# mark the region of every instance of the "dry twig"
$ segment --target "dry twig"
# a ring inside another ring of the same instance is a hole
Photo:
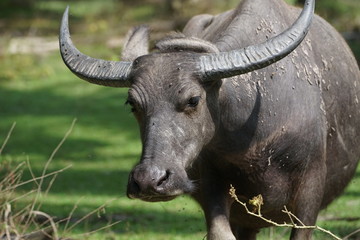
[[[290,223],[286,223],[280,224],[264,217],[261,213],[261,205],[263,205],[263,202],[255,199],[250,200],[250,204],[254,205],[257,211],[253,212],[248,209],[247,204],[239,200],[236,194],[236,190],[231,184],[230,187],[229,194],[234,198],[236,202],[243,206],[246,212],[250,215],[258,218],[274,226],[281,227],[293,228],[298,229],[313,229],[318,230],[327,234],[334,238],[334,239],[341,240],[341,238],[340,238],[331,232],[325,229],[318,226],[307,226],[298,219],[294,214],[287,210],[286,206],[284,206],[284,210],[282,210],[282,212],[288,215]],[[299,222],[301,225],[296,224],[295,221]],[[260,199],[260,197],[258,196],[254,198]]]

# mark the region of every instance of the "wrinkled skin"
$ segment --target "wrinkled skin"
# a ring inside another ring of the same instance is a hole
[[[308,35],[298,48],[285,58],[267,67],[242,75],[208,81],[200,74],[201,70],[197,64],[202,52],[220,52],[238,49],[261,42],[279,33],[293,23],[300,11],[279,0],[244,0],[237,9],[216,16],[206,15],[197,16],[190,20],[183,32],[184,36],[190,39],[188,46],[166,47],[169,39],[160,41],[158,53],[148,54],[147,49],[147,32],[140,28],[129,33],[122,58],[133,62],[128,101],[139,124],[143,146],[141,158],[130,174],[127,193],[130,198],[137,198],[147,201],[168,201],[181,194],[190,194],[204,209],[208,230],[208,240],[255,239],[258,231],[269,224],[246,214],[241,206],[233,201],[229,194],[230,184],[234,186],[240,199],[246,202],[260,193],[264,199],[263,216],[279,223],[289,220],[288,215],[282,212],[284,205],[306,225],[315,225],[319,211],[340,195],[354,174],[360,155],[360,72],[354,57],[341,36],[320,17],[315,17]],[[307,229],[292,229],[291,239],[311,239],[312,230]]]

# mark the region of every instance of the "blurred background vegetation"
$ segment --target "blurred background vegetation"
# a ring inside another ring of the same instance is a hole
[[[197,205],[185,196],[168,203],[146,203],[128,200],[125,194],[128,173],[138,159],[141,149],[137,127],[129,109],[124,106],[127,90],[93,86],[77,79],[64,65],[58,52],[58,31],[61,17],[66,6],[70,5],[70,22],[73,39],[80,50],[94,57],[115,60],[119,58],[124,37],[130,27],[140,24],[149,24],[152,29],[152,38],[157,39],[169,30],[180,30],[191,16],[201,13],[211,13],[216,14],[234,7],[238,4],[238,0],[0,0],[0,144],[13,123],[17,123],[8,143],[0,155],[0,177],[8,168],[26,160],[31,164],[33,175],[41,175],[47,160],[75,118],[77,122],[71,134],[55,156],[48,170],[53,171],[72,165],[72,167],[59,175],[54,183],[47,181],[46,184],[52,184],[49,195],[39,198],[42,210],[59,219],[66,218],[76,204],[77,208],[73,215],[75,221],[104,203],[114,199],[106,208],[74,229],[75,233],[83,233],[113,221],[121,220],[119,224],[100,234],[95,234],[92,239],[204,239],[205,229],[202,213]],[[339,235],[344,236],[360,228],[360,168],[343,196],[321,214],[319,224]],[[360,7],[359,0],[317,0],[317,13],[325,18],[339,30],[347,40],[359,60],[360,56]],[[288,235],[289,231],[268,229],[262,232],[262,239],[280,239]],[[20,209],[29,202],[31,195],[20,199],[13,205],[13,209]],[[19,196],[27,192],[35,186],[27,185],[19,190]],[[32,173],[24,168],[24,179],[32,178]],[[302,0],[288,0],[288,3],[302,5]],[[318,234],[316,239],[326,239],[323,234]],[[360,235],[356,235],[351,239],[360,239]]]
[[[112,37],[122,37],[129,27],[138,24],[149,23],[152,27],[154,32],[162,32],[175,29],[180,30],[191,16],[201,13],[211,13],[215,14],[234,7],[238,4],[239,0],[116,0],[72,0],[1,0],[0,5],[0,32],[1,40],[0,49],[1,53],[14,51],[14,47],[11,43],[13,37],[50,36],[56,36],[58,32],[59,20],[66,5],[71,5],[71,25],[77,35],[86,35],[89,41],[106,40],[110,47],[121,47],[116,45],[116,40]],[[340,31],[349,42],[357,56],[359,55],[360,15],[360,5],[358,0],[317,0],[316,12],[327,20]],[[302,5],[303,0],[287,0],[288,3]],[[94,40],[93,35],[97,36]]]

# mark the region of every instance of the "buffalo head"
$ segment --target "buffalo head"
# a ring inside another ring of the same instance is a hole
[[[313,1],[308,1],[298,20],[288,29],[279,35],[263,43],[227,52],[219,52],[214,44],[198,39],[184,36],[166,39],[158,44],[159,51],[148,54],[147,49],[147,28],[138,28],[131,32],[124,50],[124,61],[107,61],[89,57],[78,51],[71,41],[68,26],[68,8],[64,13],[60,33],[60,49],[63,60],[70,70],[79,77],[89,82],[105,86],[130,88],[127,101],[132,108],[134,114],[139,124],[143,146],[140,163],[135,167],[130,174],[128,186],[128,197],[150,201],[169,200],[183,193],[191,193],[196,190],[196,185],[189,176],[189,170],[203,149],[210,141],[216,133],[218,122],[218,93],[221,83],[220,79],[242,74],[265,67],[285,57],[299,45],[308,31],[312,17],[314,8]]]
[[[161,53],[139,57],[133,63],[131,81],[132,85],[129,91],[127,103],[132,106],[132,111],[139,124],[143,146],[141,161],[130,174],[128,186],[128,196],[134,198],[140,198],[148,201],[167,200],[184,193],[191,193],[194,189],[194,184],[188,179],[187,170],[204,146],[212,137],[214,133],[214,123],[210,109],[214,108],[214,103],[208,100],[215,98],[215,91],[211,91],[202,82],[195,64],[196,60],[193,54],[185,53]]]

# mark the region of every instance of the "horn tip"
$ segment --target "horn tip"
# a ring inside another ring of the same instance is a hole
[[[63,34],[68,33],[68,16],[69,10],[69,6],[68,4],[64,12],[61,23],[60,32],[60,36],[65,35]]]
[[[69,9],[70,8],[69,5],[67,5],[64,12],[63,17],[63,22],[64,20],[64,19],[68,19]]]

